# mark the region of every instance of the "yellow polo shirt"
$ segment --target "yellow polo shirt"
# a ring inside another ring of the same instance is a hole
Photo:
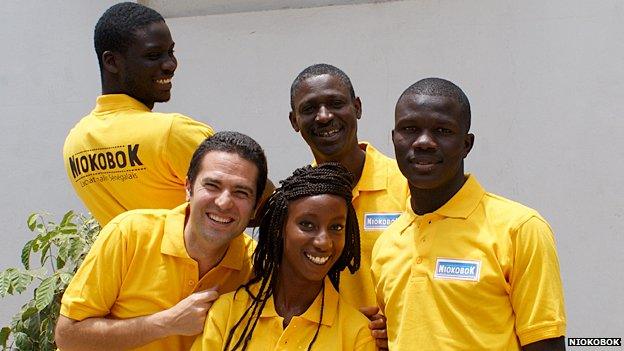
[[[192,155],[199,144],[206,138],[214,134],[211,127],[180,114],[153,112],[142,103],[125,94],[111,94],[98,97],[95,109],[75,125],[66,138],[63,150],[63,157],[69,181],[85,205],[102,226],[106,224],[117,215],[127,210],[143,208],[162,208],[171,209],[185,202],[185,178]]]
[[[362,176],[353,190],[353,198],[352,202],[358,218],[360,234],[361,256],[361,268],[353,275],[347,270],[342,271],[340,279],[340,296],[355,307],[373,306],[377,305],[374,286],[370,272],[372,250],[375,243],[383,231],[404,211],[409,193],[408,183],[399,170],[396,161],[384,155],[368,143],[364,142],[359,146],[366,151],[366,156]]]
[[[536,211],[517,203],[485,191],[473,176],[469,176],[461,190],[437,211],[420,216],[415,214],[409,205],[404,214],[384,232],[374,249],[372,271],[380,304],[386,316],[390,350],[520,350],[520,346],[545,339],[558,337],[565,334],[566,322],[561,278],[553,234],[548,224]]]
[[[80,321],[90,317],[106,317],[124,319],[148,315],[170,308],[192,293],[217,286],[220,294],[232,291],[248,281],[251,275],[253,241],[244,233],[234,239],[222,261],[200,279],[198,263],[189,257],[185,247],[183,232],[187,203],[172,210],[133,210],[118,216],[103,228],[98,238],[63,295],[60,313],[69,318]],[[135,350],[188,350],[194,340],[194,336],[171,336],[140,347]]]
[[[317,339],[311,350],[321,350],[325,351],[340,350],[372,351],[376,349],[374,340],[368,327],[369,320],[358,311],[344,301],[334,288],[330,281],[326,277],[325,282],[324,306],[323,317]],[[293,317],[287,327],[283,329],[283,318],[278,315],[272,297],[267,301],[252,335],[247,350],[251,351],[284,350],[306,350],[314,336],[318,325],[323,294],[319,294],[313,303],[302,315]],[[251,303],[251,298],[244,288],[222,296],[216,301],[209,312],[204,329],[203,335],[197,337],[191,349],[193,351],[211,351],[222,350],[230,330],[244,313]],[[241,334],[242,328],[235,331],[230,347],[234,346]],[[259,283],[253,285],[250,290],[254,295],[258,293]],[[241,325],[245,326],[246,320]]]

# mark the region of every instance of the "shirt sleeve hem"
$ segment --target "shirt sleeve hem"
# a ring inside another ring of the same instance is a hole
[[[74,320],[81,321],[88,318],[95,317],[102,317],[101,313],[95,310],[91,310],[87,309],[79,308],[75,306],[71,307],[64,304],[61,304],[60,314],[66,317]]]
[[[543,326],[535,328],[529,330],[518,334],[519,339],[522,346],[542,340],[564,336],[566,327],[565,323],[557,323]]]

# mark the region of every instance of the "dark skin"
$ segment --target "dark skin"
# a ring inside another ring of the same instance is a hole
[[[155,102],[167,102],[170,98],[171,80],[177,67],[177,60],[174,54],[174,43],[168,28],[164,22],[154,22],[138,29],[133,32],[133,39],[125,52],[113,51],[103,51],[101,72],[102,80],[102,94],[126,94],[136,99],[152,109]]]
[[[474,144],[474,135],[468,132],[468,124],[461,112],[461,106],[456,99],[444,96],[408,95],[401,98],[397,103],[395,111],[395,126],[392,135],[397,161],[402,173],[408,178],[411,195],[411,205],[414,212],[420,215],[433,212],[450,200],[462,187],[466,179],[464,173],[464,161]],[[565,350],[565,337],[560,337],[542,340],[521,347],[525,351],[552,351]]]
[[[172,87],[171,80],[177,67],[177,60],[174,54],[174,43],[167,25],[163,22],[155,22],[135,30],[133,39],[126,52],[106,51],[102,54],[102,94],[126,94],[141,102],[151,110],[156,102],[167,102],[170,98],[170,91]],[[260,208],[276,188],[268,178],[265,188],[256,208]],[[260,220],[254,217],[249,221],[249,227],[259,226]]]
[[[523,351],[565,351],[565,336],[561,336],[561,337],[542,340],[532,343],[526,345],[522,347]]]
[[[411,205],[416,214],[431,213],[448,201],[463,185],[465,181],[463,161],[470,151],[474,142],[474,135],[467,132],[466,127],[459,117],[460,107],[456,101],[447,97],[418,95],[411,97],[404,97],[397,104],[395,112],[395,128],[392,133],[398,165],[404,175],[408,178],[411,195]]]
[[[275,289],[275,304],[276,312],[284,318],[283,324],[284,328],[289,324],[292,317],[301,315],[306,311],[320,293],[325,278],[330,269],[338,259],[344,248],[347,211],[345,200],[335,195],[323,194],[297,199],[288,204],[288,215],[284,228],[284,251],[278,275],[278,279]],[[308,259],[307,255],[328,260],[322,265],[314,264]]]
[[[311,149],[317,163],[338,162],[345,166],[355,177],[355,184],[360,179],[363,170],[366,152],[359,147],[357,135],[357,120],[361,118],[362,107],[359,97],[352,98],[348,88],[340,79],[328,74],[306,78],[299,86],[293,98],[293,109],[289,114],[289,119],[294,130],[300,133]]]
[[[329,74],[325,74],[317,76],[310,77],[301,82],[293,97],[293,110],[288,114],[291,125],[296,132],[300,133],[311,149],[317,163],[338,162],[345,166],[355,177],[354,185],[358,182],[362,174],[366,156],[366,151],[359,146],[357,134],[357,121],[361,118],[362,106],[359,97],[352,97],[348,87],[338,78]],[[371,320],[369,327],[379,349],[383,350],[387,349],[387,337],[385,317],[379,313],[379,307],[370,306],[360,308],[361,312]]]

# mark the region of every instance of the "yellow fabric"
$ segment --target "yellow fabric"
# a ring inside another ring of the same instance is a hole
[[[171,307],[194,292],[217,286],[220,294],[234,290],[250,278],[254,241],[244,233],[232,240],[226,255],[219,264],[200,279],[197,262],[188,256],[185,246],[183,232],[187,203],[172,210],[133,210],[120,215],[103,228],[97,240],[69,285],[62,299],[61,314],[78,321],[91,317],[105,317],[124,319],[153,314]],[[135,350],[187,350],[192,344],[194,337],[173,336],[150,343]]]
[[[473,176],[469,176],[461,190],[444,205],[433,213],[418,216],[410,208],[383,233],[374,249],[372,270],[379,301],[386,315],[390,350],[519,350],[521,345],[565,335],[566,322],[559,266],[553,234],[549,226],[537,212],[520,204],[486,192]],[[461,280],[456,276],[443,278],[444,267],[435,265],[450,260],[468,260],[475,267],[480,264],[475,280]]]
[[[375,350],[375,342],[368,327],[368,319],[344,301],[338,294],[328,279],[325,279],[325,297],[322,324],[312,350],[344,350],[371,351]],[[283,329],[283,318],[277,314],[272,297],[268,300],[262,312],[247,348],[250,351],[258,350],[262,351],[273,350],[306,350],[316,332],[320,315],[320,311],[323,294],[319,294],[310,307],[300,316],[293,317],[287,327]],[[244,288],[236,292],[232,292],[222,296],[216,301],[210,310],[206,322],[203,335],[198,336],[193,345],[191,351],[211,351],[222,350],[230,330],[251,304],[251,298]],[[230,349],[238,339],[242,329],[238,329],[233,338]],[[259,283],[250,288],[253,294],[258,294]]]
[[[98,97],[95,109],[75,125],[66,139],[63,151],[65,166],[70,182],[85,205],[102,226],[106,224],[117,215],[128,210],[142,208],[174,208],[185,201],[185,178],[191,156],[197,147],[205,138],[214,134],[211,127],[180,114],[151,112],[144,104],[124,94],[111,94]]]
[[[378,225],[373,229],[365,225],[365,219],[377,216],[385,216],[396,217],[404,211],[409,193],[408,183],[399,170],[395,160],[388,158],[369,144],[364,142],[359,145],[366,150],[366,158],[361,178],[353,190],[353,198],[352,202],[358,218],[360,232],[361,254],[361,267],[353,276],[347,269],[342,272],[340,280],[340,293],[342,298],[355,307],[372,306],[377,305],[374,286],[370,273],[371,255],[374,244],[387,225]]]

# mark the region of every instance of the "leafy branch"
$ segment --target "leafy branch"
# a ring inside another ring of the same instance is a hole
[[[0,273],[0,298],[23,293],[34,282],[39,282],[34,291],[34,297],[21,307],[20,311],[14,315],[10,325],[0,329],[0,347],[4,350],[12,349],[25,350],[56,350],[54,339],[54,328],[59,315],[61,297],[73,275],[98,235],[100,228],[98,224],[93,218],[75,214],[73,211],[68,211],[58,224],[47,220],[48,214],[33,213],[28,217],[27,226],[36,236],[24,245],[21,254],[21,261],[23,268],[8,268]],[[38,267],[31,267],[32,254],[39,254]],[[51,268],[51,273],[44,267],[47,263]]]

